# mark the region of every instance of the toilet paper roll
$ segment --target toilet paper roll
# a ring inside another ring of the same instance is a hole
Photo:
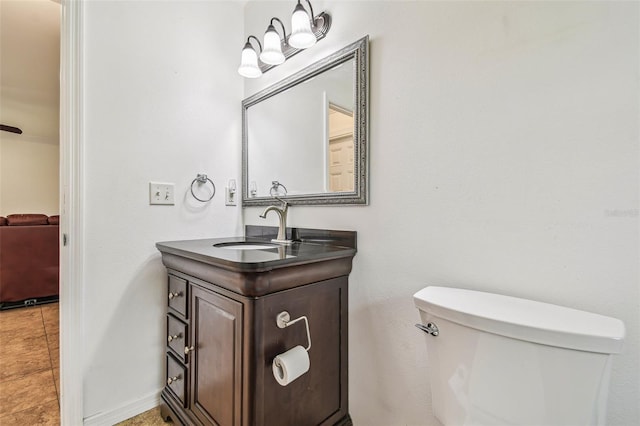
[[[293,381],[308,371],[310,366],[310,361],[307,351],[301,346],[297,346],[275,357],[272,366],[273,374],[276,380],[280,385],[285,386]]]

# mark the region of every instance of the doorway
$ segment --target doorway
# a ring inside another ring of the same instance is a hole
[[[50,301],[55,298],[55,268],[57,265],[57,227],[52,220],[60,213],[60,176],[59,107],[60,105],[60,30],[62,4],[51,0],[32,0],[32,1],[0,0],[0,40],[1,40],[0,101],[2,105],[2,117],[3,131],[0,132],[0,216],[36,213],[45,217],[45,226],[33,226],[27,223],[6,230],[20,231],[12,233],[12,242],[6,239],[4,241],[10,248],[14,244],[23,244],[26,238],[29,244],[46,245],[46,265],[43,257],[38,258],[32,249],[23,258],[28,260],[30,266],[32,259],[43,259],[32,280],[42,284],[44,275],[49,284],[47,288],[23,287],[20,296],[8,297],[5,307],[16,306],[18,299],[29,298],[26,304]],[[30,424],[29,418],[59,419],[59,312],[57,303],[42,304],[36,307],[10,309],[1,313],[3,374],[0,376],[0,392],[11,398],[12,404],[5,404],[0,412],[0,422]],[[23,392],[11,391],[35,386],[23,401],[17,400]],[[10,252],[16,256],[21,256],[19,249]],[[15,270],[15,262],[8,269]]]

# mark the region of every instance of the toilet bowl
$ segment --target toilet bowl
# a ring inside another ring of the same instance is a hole
[[[612,359],[612,355],[621,352],[625,333],[624,324],[617,319],[564,307],[501,295],[461,289],[429,286],[414,294],[414,302],[420,313],[422,324],[416,325],[424,331],[427,348],[426,364],[429,374],[434,414],[443,425],[529,425],[533,426],[604,425]]]

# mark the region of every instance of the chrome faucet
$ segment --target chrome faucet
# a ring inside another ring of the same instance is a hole
[[[272,242],[287,244],[291,244],[293,240],[286,240],[286,219],[289,206],[287,202],[278,197],[273,197],[282,203],[282,207],[274,206],[268,206],[260,216],[262,218],[266,218],[266,216],[270,211],[274,211],[278,214],[279,218],[279,225],[278,234],[276,239],[272,239]]]

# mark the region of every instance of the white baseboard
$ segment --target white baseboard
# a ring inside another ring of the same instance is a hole
[[[91,416],[84,419],[84,426],[111,426],[135,416],[158,406],[161,404],[161,390],[158,391],[132,402],[107,412],[102,412]]]

